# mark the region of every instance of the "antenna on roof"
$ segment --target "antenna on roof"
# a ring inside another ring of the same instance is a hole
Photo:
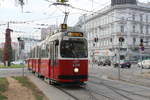
[[[65,15],[64,19],[63,24],[60,25],[61,29],[61,31],[66,31],[67,29],[67,23],[69,12],[67,12],[66,9],[64,13]],[[68,7],[71,5],[67,4],[68,0],[56,0],[56,3],[53,3],[53,5],[58,6],[59,5],[63,6]]]

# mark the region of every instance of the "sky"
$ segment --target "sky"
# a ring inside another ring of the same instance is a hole
[[[20,6],[17,1],[20,1],[18,0],[0,0],[0,42],[4,42],[5,38],[5,30],[7,27],[6,23],[14,21],[16,23],[10,23],[9,26],[10,28],[14,30],[15,31],[11,34],[12,40],[13,41],[17,41],[17,37],[21,36],[22,37],[40,38],[40,30],[39,28],[47,27],[48,24],[49,25],[55,24],[58,25],[63,22],[65,7],[61,6],[56,6],[50,5],[57,0],[49,0],[51,2],[48,2],[48,0],[25,0],[25,4],[22,11]],[[99,10],[104,7],[108,5],[109,5],[111,0],[67,0],[69,1],[68,3],[75,7],[90,11],[95,11]],[[82,14],[89,13],[81,10],[73,9],[70,8],[66,10],[69,11],[68,24],[68,25],[72,26],[76,24],[78,20],[78,17],[82,15]],[[141,2],[150,2],[150,0],[138,0]],[[46,26],[41,26],[41,24],[45,24]],[[26,23],[21,23],[24,22]]]

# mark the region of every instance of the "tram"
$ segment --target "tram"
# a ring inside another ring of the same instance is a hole
[[[49,36],[43,41],[32,49],[30,52],[30,56],[27,61],[28,63],[28,69],[42,77],[49,79],[49,82],[52,83],[58,82],[61,83],[83,83],[87,81],[88,81],[88,55],[87,44],[87,40],[83,33],[84,32],[74,31],[67,31],[63,32],[59,32],[53,35]]]

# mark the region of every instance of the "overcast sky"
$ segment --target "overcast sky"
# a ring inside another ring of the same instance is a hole
[[[51,3],[46,1],[47,0],[24,0],[25,2],[25,4],[22,13],[20,5],[19,6],[17,2],[14,2],[18,0],[0,0],[0,24],[5,24],[9,21],[18,21],[16,22],[24,21],[29,23],[27,24],[10,24],[10,28],[16,31],[20,31],[23,33],[19,33],[13,32],[12,36],[12,40],[15,42],[18,36],[31,37],[35,37],[35,38],[40,36],[39,32],[41,31],[35,28],[39,28],[42,27],[36,24],[47,24],[51,25],[52,24],[56,24],[58,25],[63,22],[64,15],[62,10],[64,9],[64,8],[60,6],[56,7],[55,6],[51,6]],[[110,2],[111,0],[70,0],[69,1],[68,3],[75,7],[90,11],[93,10],[95,11],[100,9],[110,4]],[[68,24],[72,26],[78,21],[78,17],[87,12],[75,9],[69,9],[70,12],[68,20]],[[7,26],[5,25],[1,25],[0,28],[0,42],[4,41],[4,36],[5,30]],[[138,0],[141,2],[146,2],[150,1],[150,0]],[[54,0],[50,0],[48,1],[55,2],[55,0]],[[93,3],[91,2],[93,1]]]

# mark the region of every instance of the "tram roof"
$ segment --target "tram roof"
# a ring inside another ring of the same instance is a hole
[[[75,28],[70,28],[66,31],[62,32],[60,31],[53,34],[49,34],[46,39],[39,43],[37,46],[41,46],[43,43],[48,43],[49,41],[53,41],[57,39],[60,39],[65,33],[70,32],[82,32],[84,35],[84,32],[80,30],[82,29]]]

